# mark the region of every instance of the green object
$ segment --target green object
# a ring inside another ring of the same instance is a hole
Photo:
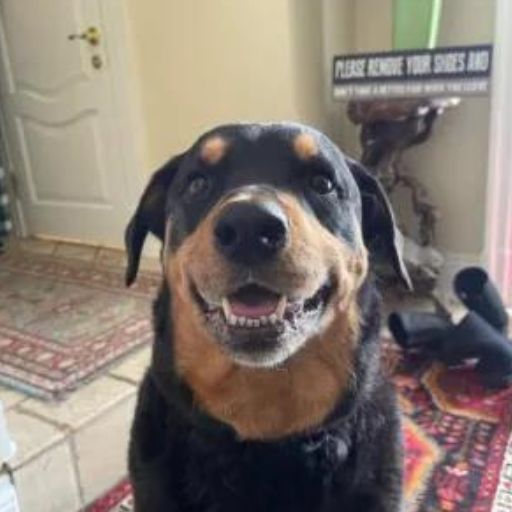
[[[395,50],[433,48],[436,46],[443,0],[394,0],[393,25],[393,46]]]

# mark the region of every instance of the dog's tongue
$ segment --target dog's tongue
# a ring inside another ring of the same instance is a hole
[[[274,313],[277,307],[278,300],[270,301],[266,301],[256,304],[250,304],[238,301],[230,300],[230,304],[231,310],[233,314],[240,317],[253,318],[258,318],[262,317],[269,316]]]
[[[232,314],[241,317],[252,318],[258,318],[271,315],[276,311],[280,297],[273,293],[260,287],[254,286],[247,286],[229,298],[229,302]]]

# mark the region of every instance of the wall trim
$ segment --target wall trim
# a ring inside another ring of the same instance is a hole
[[[489,166],[486,207],[486,227],[484,253],[484,262],[501,291],[508,305],[512,304],[512,288],[510,278],[512,274],[512,204],[510,198],[512,194],[512,102],[509,97],[512,86],[512,32],[509,27],[512,16],[512,2],[508,0],[496,0],[496,16],[493,81],[491,103]]]

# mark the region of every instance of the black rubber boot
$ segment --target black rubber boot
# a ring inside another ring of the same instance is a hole
[[[434,356],[440,349],[441,342],[444,342],[447,330],[451,329],[454,325],[445,317],[434,313],[409,311],[411,312],[392,313],[389,317],[388,322],[388,326],[394,338],[401,347],[407,350],[416,350],[433,352]]]
[[[440,360],[449,365],[459,364],[470,359],[478,359],[476,369],[481,375],[486,385],[497,388],[512,385],[512,342],[495,329],[486,321],[476,313],[470,311],[459,324],[446,331],[444,340],[438,355]]]
[[[497,290],[484,269],[477,267],[469,267],[459,272],[455,277],[454,282],[454,289],[455,293],[468,309],[477,313],[495,328],[505,334],[508,324],[508,315],[501,298]]]

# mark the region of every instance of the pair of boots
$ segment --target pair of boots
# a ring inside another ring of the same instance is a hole
[[[475,368],[481,375],[486,386],[497,388],[512,385],[512,343],[507,339],[508,315],[500,296],[485,270],[478,267],[469,267],[459,272],[454,279],[454,290],[456,295],[469,310],[466,316],[458,324],[454,324],[449,317],[441,314],[411,311],[391,314],[388,323],[389,329],[399,345],[406,350],[414,350],[426,353],[449,366],[465,364],[469,360],[477,360]]]

